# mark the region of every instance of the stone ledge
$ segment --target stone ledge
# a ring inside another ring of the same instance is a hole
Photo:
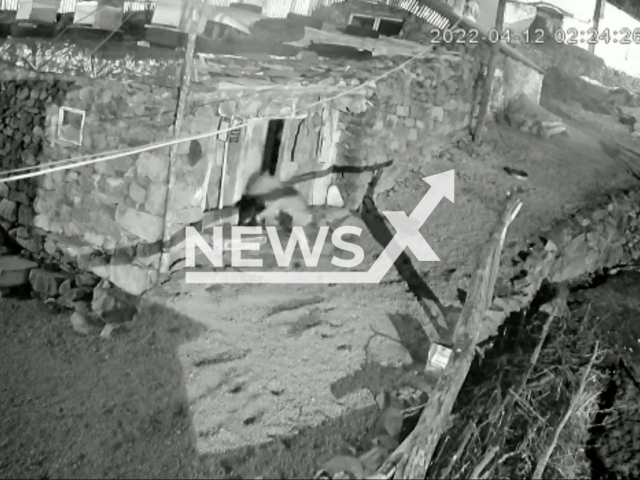
[[[569,217],[555,222],[531,242],[524,262],[517,253],[508,255],[503,254],[500,273],[496,286],[495,295],[492,305],[486,313],[479,337],[478,344],[496,334],[498,328],[506,319],[508,315],[526,308],[531,302],[545,280],[553,283],[574,282],[605,269],[633,261],[637,261],[640,257],[640,190],[614,192],[607,201],[595,208],[584,207]],[[526,276],[521,276],[520,271],[526,271]],[[512,264],[507,266],[510,259]]]

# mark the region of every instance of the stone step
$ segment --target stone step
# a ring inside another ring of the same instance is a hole
[[[29,281],[29,274],[31,270],[38,267],[38,263],[16,256],[0,256],[0,288],[9,288],[21,286],[27,284]]]

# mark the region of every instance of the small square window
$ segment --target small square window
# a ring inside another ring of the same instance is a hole
[[[376,17],[370,17],[352,14],[349,24],[360,27],[364,27],[368,28],[375,29],[374,26],[376,21]]]
[[[85,112],[82,110],[66,107],[61,107],[59,111],[58,128],[57,136],[59,140],[77,145],[81,145],[83,140],[83,131],[85,119]]]
[[[404,20],[400,18],[392,18],[355,14],[351,14],[348,24],[359,27],[370,29],[379,33],[379,35],[391,37],[396,37],[400,35],[404,22]]]

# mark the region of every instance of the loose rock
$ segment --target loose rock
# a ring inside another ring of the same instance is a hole
[[[82,335],[87,335],[96,334],[100,332],[100,328],[88,322],[84,315],[76,311],[71,315],[70,320],[73,330]]]
[[[29,281],[34,291],[39,293],[46,298],[47,297],[58,297],[60,285],[68,278],[66,274],[59,272],[54,272],[42,269],[32,269],[29,275]]]
[[[15,256],[5,256],[0,258],[0,288],[8,288],[26,285],[29,281],[30,271],[38,267],[37,263]]]
[[[137,312],[136,299],[131,295],[123,291],[116,287],[109,287],[107,282],[102,281],[93,291],[93,298],[91,306],[93,312],[100,316],[106,323],[113,323],[118,324],[132,321]]]

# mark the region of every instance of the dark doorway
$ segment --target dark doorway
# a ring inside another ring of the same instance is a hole
[[[262,163],[261,173],[269,172],[272,176],[276,174],[280,148],[284,126],[284,120],[278,119],[274,120],[270,120],[268,127],[264,153]]]
[[[395,37],[399,36],[402,30],[404,22],[400,20],[388,19],[380,19],[378,30],[379,34],[384,36]]]

